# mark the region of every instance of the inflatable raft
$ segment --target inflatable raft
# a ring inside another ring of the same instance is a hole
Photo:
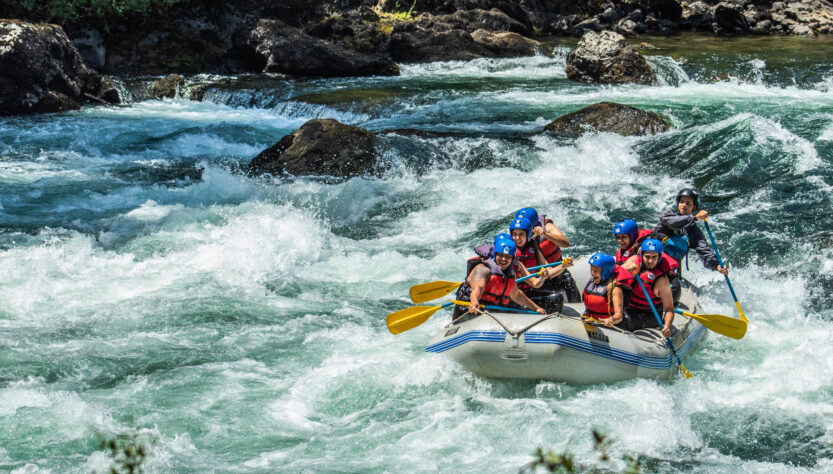
[[[425,352],[446,354],[469,370],[484,377],[547,380],[582,385],[601,383],[612,383],[637,377],[656,378],[667,378],[679,372],[677,362],[660,331],[653,329],[644,329],[630,332],[589,322],[581,318],[584,308],[581,303],[564,304],[563,312],[545,316],[491,311],[460,323],[446,326],[430,340]],[[677,314],[672,323],[677,332],[670,338],[683,362],[706,335],[707,329],[696,320]],[[691,313],[702,312],[691,286],[684,281],[678,308]],[[578,259],[570,270],[581,289],[589,277],[589,266],[584,259]]]

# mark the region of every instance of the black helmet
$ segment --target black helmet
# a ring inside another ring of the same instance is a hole
[[[697,211],[699,208],[699,195],[694,189],[688,188],[680,190],[676,198],[676,203],[678,204],[681,197],[688,197],[692,199],[694,203],[694,211]]]

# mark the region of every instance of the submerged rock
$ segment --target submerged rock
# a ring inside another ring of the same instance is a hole
[[[267,173],[275,175],[286,173],[297,175],[324,175],[342,177],[357,176],[373,172],[377,159],[376,146],[377,140],[374,134],[359,127],[343,124],[333,119],[314,119],[307,122],[295,132],[284,137],[276,144],[256,156],[249,165],[249,173],[257,175]]]
[[[379,75],[386,76],[399,75],[399,69],[397,65],[382,56],[358,53],[339,46],[331,42],[310,36],[278,20],[260,20],[249,34],[248,43],[265,61],[264,71],[304,76],[336,77],[349,76],[364,76]]]
[[[53,112],[77,109],[84,102],[119,103],[119,96],[111,80],[102,76],[85,65],[80,55],[61,28],[56,25],[27,23],[15,20],[0,20],[0,115]]]
[[[558,118],[546,126],[544,130],[556,134],[576,138],[589,131],[610,132],[626,136],[652,134],[666,132],[670,126],[669,121],[661,115],[651,112],[645,111],[629,106],[611,102],[603,102],[588,106]]]
[[[605,31],[600,34],[589,32],[582,37],[576,48],[568,54],[567,59],[566,72],[569,79],[582,82],[616,84],[626,83],[651,84],[656,82],[655,74],[644,58],[630,46],[622,35],[611,31]]]
[[[185,84],[185,80],[183,76],[177,74],[173,74],[160,79],[153,83],[151,93],[153,97],[158,99],[165,98],[171,98],[176,97],[178,90]]]

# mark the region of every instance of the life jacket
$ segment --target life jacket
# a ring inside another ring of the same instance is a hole
[[[679,262],[683,257],[687,255],[689,248],[689,239],[687,235],[681,235],[675,232],[673,235],[663,240],[663,248],[664,254],[668,254],[670,257]]]
[[[651,306],[646,298],[637,278],[641,280],[648,294],[649,299],[653,304],[654,308],[661,307],[661,298],[655,293],[653,289],[657,279],[662,276],[672,273],[679,265],[678,263],[665,253],[663,253],[657,266],[650,270],[644,269],[641,260],[641,253],[639,253],[640,263],[635,279],[633,278],[631,287],[633,292],[630,301],[629,306],[637,309],[650,311]]]
[[[626,249],[619,248],[615,256],[615,263],[619,265],[623,264],[626,260],[632,256],[637,254],[637,250],[641,244],[646,238],[652,234],[652,230],[647,229],[638,231],[636,242],[632,243],[630,247]]]
[[[467,261],[467,268],[466,279],[457,294],[459,299],[470,301],[471,287],[468,281],[468,277],[476,266],[482,264],[486,265],[489,269],[491,274],[481,295],[480,300],[483,303],[494,304],[504,306],[511,301],[510,295],[515,287],[514,259],[506,271],[501,270],[494,258],[493,249],[493,245],[482,245],[474,248],[477,256],[472,258]]]
[[[550,240],[542,236],[537,239],[538,245],[543,254],[544,257],[548,263],[554,263],[562,260],[562,255],[561,248],[556,244]],[[546,224],[554,222],[550,219],[546,219],[546,215],[540,215],[538,221],[534,226],[540,226],[546,231]]]
[[[582,300],[585,307],[586,313],[596,319],[605,319],[611,317],[614,311],[612,304],[612,300],[608,300],[608,295],[607,288],[613,279],[619,284],[630,285],[633,275],[620,266],[616,265],[612,274],[608,279],[595,285],[592,276],[588,281],[584,289]]]
[[[516,258],[518,262],[526,268],[538,266],[537,256],[534,245],[528,244],[524,250],[518,248],[516,254]]]

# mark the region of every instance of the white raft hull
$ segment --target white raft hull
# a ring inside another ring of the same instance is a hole
[[[459,324],[447,326],[430,340],[426,352],[446,354],[468,370],[485,377],[496,378],[548,380],[579,385],[616,382],[636,378],[667,378],[679,372],[677,362],[661,333],[654,329],[643,329],[632,333],[582,321],[580,316],[584,309],[582,304],[566,304],[561,313],[547,317],[537,315],[497,312],[479,316]],[[683,361],[706,335],[707,329],[698,322],[677,314],[672,325],[678,330],[671,339],[678,354]],[[700,309],[690,288],[683,287],[678,308],[695,313]],[[572,271],[576,280],[582,287],[587,278],[586,272]],[[512,333],[519,332],[537,321],[544,319],[524,332],[514,336],[506,331],[495,319],[499,320]]]

